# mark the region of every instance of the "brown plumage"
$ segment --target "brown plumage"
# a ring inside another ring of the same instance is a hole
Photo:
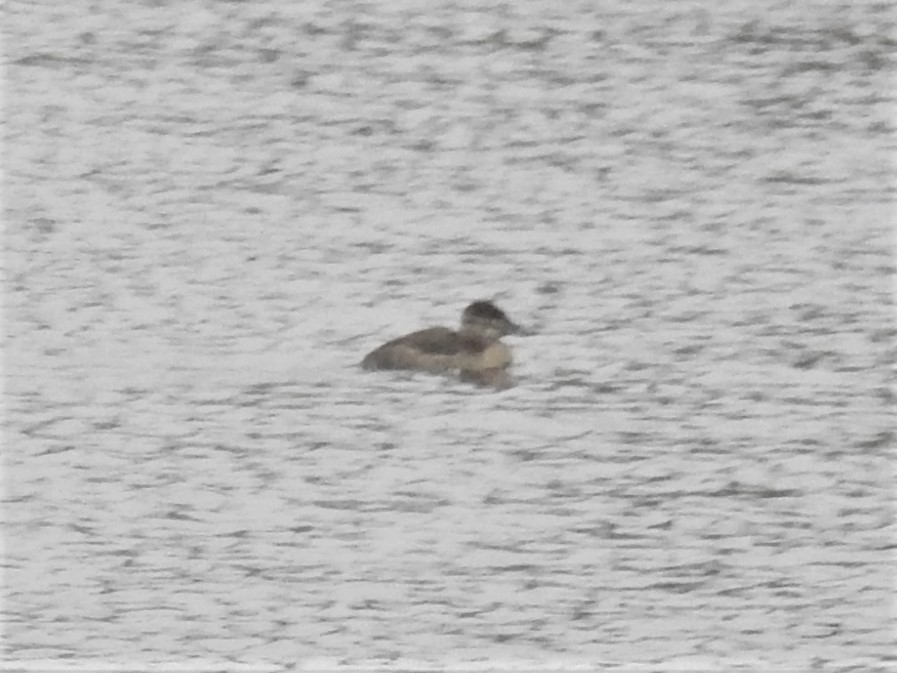
[[[479,301],[471,304],[463,311],[461,329],[455,331],[441,326],[420,330],[389,341],[368,354],[362,361],[362,367],[369,370],[413,370],[437,373],[457,373],[461,380],[501,388],[511,385],[510,368],[512,361],[510,349],[499,340],[501,336],[520,332],[520,328],[490,301]]]

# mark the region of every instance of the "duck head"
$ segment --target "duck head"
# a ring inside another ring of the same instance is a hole
[[[523,333],[521,327],[509,319],[507,315],[491,301],[480,300],[472,303],[464,309],[461,323],[462,331],[472,332],[493,340],[509,334]]]

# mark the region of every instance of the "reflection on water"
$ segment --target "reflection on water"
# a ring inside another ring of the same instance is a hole
[[[358,662],[397,666],[657,666],[883,670],[893,659],[892,385],[894,353],[891,178],[891,18],[884,5],[843,3],[685,4],[450,6],[270,2],[183,5],[95,2],[11,9],[7,110],[5,430],[6,652],[12,662],[96,662],[338,666]],[[514,339],[518,386],[495,394],[433,376],[360,372],[357,360],[385,338],[428,324],[452,324],[466,302],[490,296],[538,334]]]

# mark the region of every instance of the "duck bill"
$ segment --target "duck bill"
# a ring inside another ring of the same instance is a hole
[[[505,333],[510,335],[527,336],[534,334],[535,333],[531,330],[518,324],[509,322]]]

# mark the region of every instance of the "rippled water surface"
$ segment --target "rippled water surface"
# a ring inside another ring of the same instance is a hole
[[[5,6],[4,648],[8,667],[176,664],[184,666],[461,668],[568,667],[632,670],[888,670],[895,666],[894,390],[893,7],[869,2],[290,2],[6,2]],[[359,358],[384,340],[426,324],[454,324],[466,302],[489,296],[537,334],[514,338],[517,387],[493,393],[437,377],[361,372]]]

